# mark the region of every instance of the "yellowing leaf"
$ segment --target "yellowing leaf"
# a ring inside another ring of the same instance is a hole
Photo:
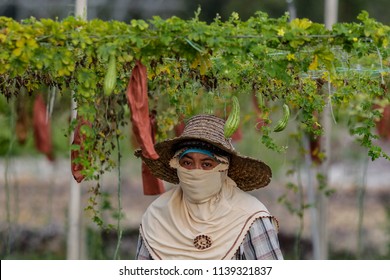
[[[200,55],[198,55],[193,61],[190,66],[190,67],[194,69],[195,68],[199,65],[200,61]]]
[[[386,48],[388,45],[389,41],[386,37],[383,41],[383,46]]]
[[[313,60],[309,66],[309,70],[314,70],[318,69],[318,57],[316,54],[313,59]]]
[[[211,61],[209,58],[210,57],[202,56],[201,55],[200,62],[201,62],[200,67],[200,74],[202,75],[206,74],[207,70],[212,66]]]
[[[37,40],[32,39],[28,39],[27,42],[27,44],[30,49],[34,49],[38,47],[38,45],[36,41]]]
[[[285,32],[283,28],[279,28],[281,29],[278,29],[277,35],[280,36],[284,36]]]
[[[35,65],[37,69],[42,69],[43,67],[43,63],[41,62],[37,62]]]
[[[3,42],[1,43],[5,42],[5,41],[7,37],[6,35],[2,34],[0,34],[0,42]]]
[[[376,34],[379,36],[384,36],[386,33],[384,29],[385,28],[378,28]]]
[[[329,72],[328,71],[324,71],[326,72],[323,72],[322,77],[324,80],[330,80],[331,82],[331,76]]]
[[[288,61],[292,61],[296,60],[295,54],[291,54],[291,53],[287,55],[287,59]]]
[[[160,75],[160,74],[165,72],[169,74],[171,74],[171,72],[169,66],[165,65],[161,65],[157,67],[156,70],[156,75]]]
[[[309,28],[312,24],[312,23],[309,19],[305,18],[302,19],[296,18],[295,19],[291,21],[291,25],[294,27],[300,28],[301,29],[305,29]]]
[[[129,62],[133,61],[134,57],[130,54],[126,54],[122,57],[123,59],[123,61],[128,62]]]
[[[57,74],[59,77],[62,76],[66,76],[70,75],[70,71],[69,73],[68,69],[64,68],[60,69],[59,69],[57,73]]]
[[[21,39],[16,41],[15,45],[19,48],[23,47],[25,44],[25,39]]]
[[[18,48],[14,49],[12,53],[13,53],[14,56],[20,56],[22,52],[22,48]]]
[[[205,75],[207,71],[207,65],[204,60],[205,59],[201,59],[200,69],[200,73],[201,75]]]

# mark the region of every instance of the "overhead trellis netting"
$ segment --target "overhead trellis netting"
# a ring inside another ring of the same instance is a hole
[[[297,130],[316,137],[322,134],[322,128],[320,115],[326,105],[330,105],[335,118],[344,117],[348,120],[349,130],[368,150],[372,159],[389,156],[371,141],[379,137],[375,128],[382,116],[383,111],[389,103],[388,89],[390,60],[389,54],[390,27],[373,20],[365,11],[360,14],[356,23],[337,23],[330,31],[322,24],[312,22],[307,19],[296,19],[289,21],[288,14],[277,19],[268,17],[265,13],[257,12],[254,16],[243,22],[235,12],[228,21],[221,21],[218,17],[210,23],[200,21],[197,13],[190,21],[174,17],[166,19],[155,17],[149,20],[132,20],[128,23],[116,21],[104,21],[97,19],[87,21],[72,17],[60,20],[30,18],[20,22],[4,17],[0,17],[0,93],[10,99],[33,97],[40,92],[57,92],[56,98],[72,97],[76,102],[78,115],[91,124],[84,129],[86,155],[83,161],[85,168],[85,176],[92,178],[97,169],[94,163],[116,165],[107,156],[115,144],[115,137],[122,134],[121,128],[128,123],[128,108],[126,93],[130,77],[137,62],[142,63],[147,69],[149,108],[156,118],[158,139],[166,137],[183,118],[199,112],[214,113],[227,118],[232,95],[241,100],[253,100],[255,106],[242,106],[241,114],[255,114],[259,119],[262,143],[270,149],[283,150],[273,139],[275,121],[270,117],[275,110],[281,110],[282,104],[286,104],[297,122]],[[109,62],[114,57],[116,71],[110,71],[113,92],[104,91]],[[45,94],[46,103],[50,101],[49,94]]]

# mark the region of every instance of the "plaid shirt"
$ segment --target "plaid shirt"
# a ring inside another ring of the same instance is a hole
[[[273,225],[270,218],[259,218],[253,223],[240,246],[232,259],[235,260],[282,260],[283,256],[280,248],[276,230]],[[136,255],[136,259],[141,260],[152,260],[152,258],[144,244],[143,239],[139,236]]]

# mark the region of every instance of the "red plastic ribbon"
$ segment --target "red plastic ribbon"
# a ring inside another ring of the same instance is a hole
[[[73,138],[72,145],[78,145],[80,146],[79,150],[71,150],[71,168],[72,174],[75,180],[79,183],[86,177],[82,174],[82,169],[83,171],[84,167],[81,163],[74,163],[74,160],[79,158],[80,154],[84,152],[84,146],[83,142],[84,142],[86,138],[86,134],[82,134],[80,130],[82,126],[86,125],[87,126],[92,127],[92,125],[89,121],[84,119],[80,117],[77,117],[77,121],[78,121],[77,125],[75,129]]]
[[[146,67],[139,61],[137,61],[132,73],[127,89],[126,93],[131,113],[132,131],[145,157],[156,160],[160,158],[154,148],[156,123],[155,112],[149,115],[147,88],[147,76]],[[145,195],[152,195],[164,193],[164,187],[162,181],[154,176],[146,165],[146,164],[142,162],[142,171],[143,189]]]
[[[33,108],[33,124],[34,140],[37,150],[41,152],[46,155],[49,160],[53,161],[54,159],[52,147],[52,143],[51,130],[50,120],[47,115],[46,105],[43,98],[41,94],[38,94],[35,98]]]

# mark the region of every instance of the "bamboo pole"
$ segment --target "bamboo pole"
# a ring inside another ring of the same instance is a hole
[[[81,259],[82,252],[81,249],[81,210],[81,189],[78,183],[74,179],[71,174],[70,183],[70,193],[68,213],[68,224],[67,247],[67,260],[74,260]],[[87,0],[76,0],[75,5],[75,15],[83,18],[87,20]],[[75,120],[77,113],[76,108],[77,106],[72,93],[71,106],[71,120]],[[74,140],[73,139],[73,131],[71,134],[70,141]]]

